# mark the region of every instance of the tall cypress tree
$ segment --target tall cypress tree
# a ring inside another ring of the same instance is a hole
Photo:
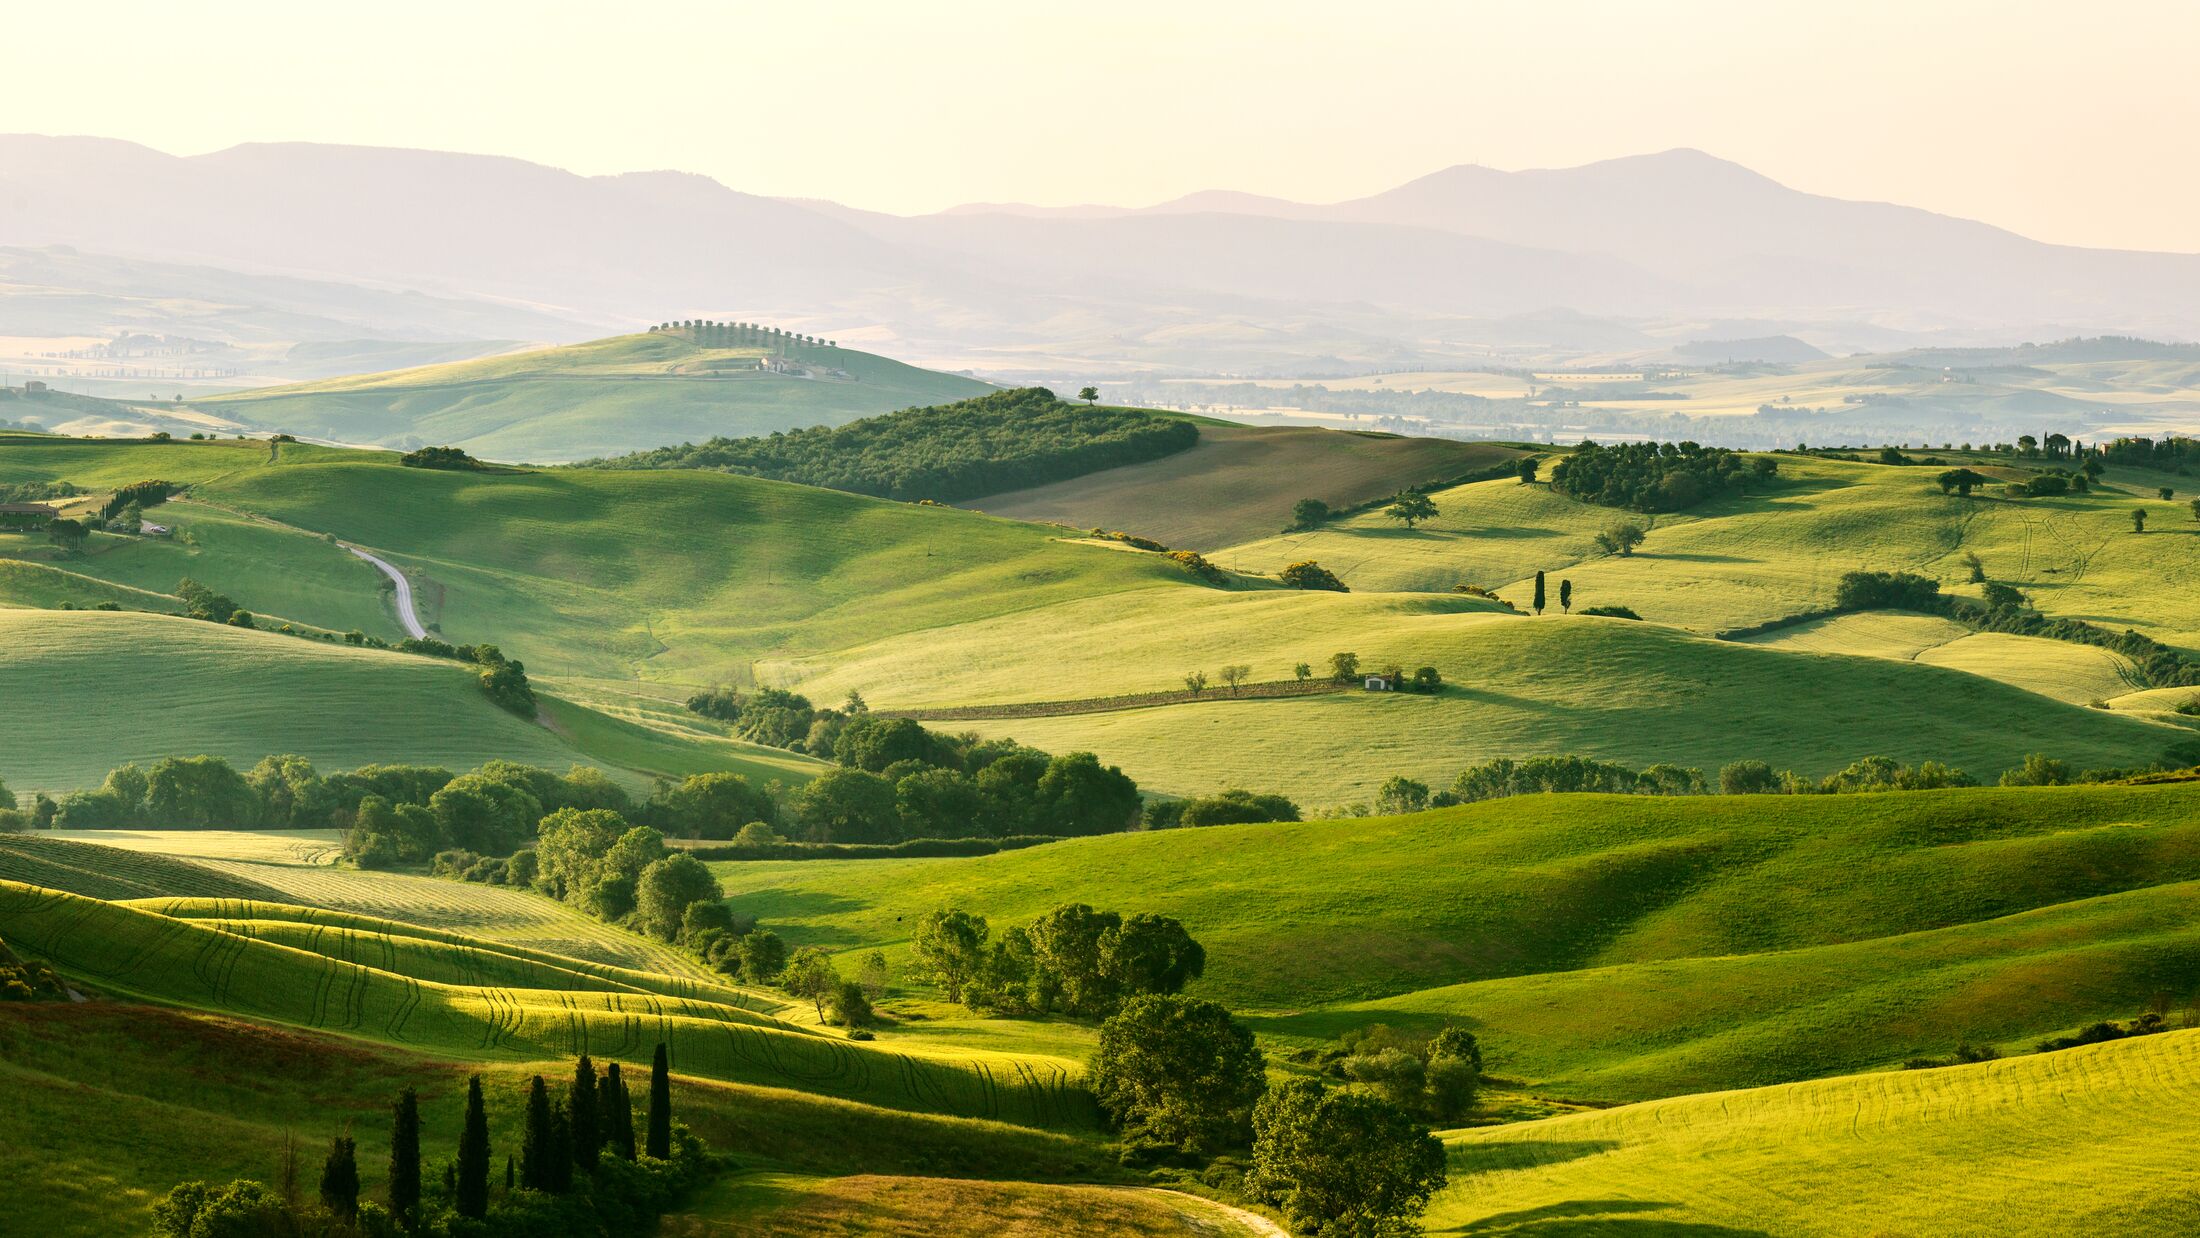
[[[520,1184],[527,1189],[548,1192],[551,1188],[550,1159],[552,1148],[551,1110],[545,1082],[539,1074],[532,1079],[527,1105],[520,1158]]]
[[[569,1103],[573,1140],[573,1163],[584,1172],[593,1173],[598,1160],[603,1140],[599,1088],[595,1067],[590,1057],[584,1053],[577,1061],[569,1098]]]
[[[485,1217],[488,1200],[488,1178],[490,1159],[490,1145],[480,1076],[474,1075],[469,1080],[466,1110],[461,1134],[456,1177],[453,1187],[455,1206],[461,1216],[477,1219]]]
[[[659,1159],[670,1159],[671,1099],[669,1080],[668,1048],[661,1041],[656,1048],[652,1070],[646,1151],[649,1156]]]
[[[401,1092],[395,1106],[389,1168],[389,1201],[391,1212],[403,1227],[411,1230],[417,1222],[421,1188],[419,1143],[420,1131],[417,1097],[414,1089],[408,1088]]]
[[[553,1108],[551,1118],[548,1163],[546,1167],[548,1182],[547,1188],[551,1193],[562,1194],[571,1191],[574,1180],[575,1141],[570,1115],[565,1102],[561,1100]]]
[[[1532,603],[1534,611],[1539,615],[1546,609],[1546,581],[1544,571],[1538,570],[1535,576],[1534,582]]]
[[[621,1065],[614,1061],[607,1068],[601,1105],[605,1143],[614,1149],[619,1156],[631,1163],[637,1155],[630,1094],[623,1078]]]
[[[356,1220],[360,1182],[356,1159],[355,1141],[350,1137],[341,1135],[334,1138],[320,1178],[319,1193],[323,1204],[333,1215],[346,1222]]]

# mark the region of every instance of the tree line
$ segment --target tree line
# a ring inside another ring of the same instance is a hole
[[[1088,753],[1050,754],[1007,739],[983,740],[971,733],[951,734],[931,730],[913,719],[877,716],[856,693],[839,709],[818,709],[802,695],[767,687],[744,694],[722,688],[696,694],[687,703],[691,711],[728,722],[738,737],[835,761],[839,765],[790,796],[790,824],[800,837],[815,843],[889,844],[917,838],[1076,836],[1127,830],[1135,824],[1143,801],[1134,780]]]
[[[286,1160],[277,1188],[250,1179],[217,1186],[199,1180],[180,1183],[152,1206],[154,1238],[399,1238],[526,1238],[555,1234],[594,1234],[612,1238],[636,1238],[656,1232],[659,1218],[725,1163],[683,1124],[674,1122],[667,1047],[659,1042],[653,1059],[644,1127],[637,1134],[634,1100],[617,1061],[600,1074],[586,1053],[575,1062],[571,1080],[559,1088],[535,1074],[523,1099],[521,1144],[497,1173],[482,1076],[469,1077],[455,1155],[437,1173],[425,1172],[421,1149],[423,1119],[417,1090],[404,1088],[392,1106],[388,1161],[382,1202],[374,1201],[362,1180],[356,1140],[347,1132],[332,1138],[313,1199],[303,1198],[293,1161]]]
[[[1199,430],[1190,421],[1133,410],[1084,407],[1061,400],[1047,389],[1034,387],[997,392],[946,405],[908,409],[832,427],[819,426],[748,438],[721,438],[584,462],[576,467],[619,469],[700,469],[758,476],[892,499],[954,501],[1029,487],[1174,454],[1196,445]]]

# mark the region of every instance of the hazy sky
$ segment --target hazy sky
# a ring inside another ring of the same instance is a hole
[[[1680,146],[1697,146],[1809,191],[1918,205],[2069,243],[2200,251],[2200,161],[2190,157],[2200,111],[2192,53],[2200,44],[2200,4],[2138,2],[1684,0],[1338,3],[1109,0],[1105,5],[1016,2],[585,3],[379,0],[374,3],[17,3],[6,6],[0,129],[122,137],[185,155],[255,140],[311,140],[504,153],[589,173],[670,167],[709,174],[738,189],[912,213],[975,200],[1144,204],[1209,187],[1326,201],[1364,195],[1453,163],[1545,168]]]

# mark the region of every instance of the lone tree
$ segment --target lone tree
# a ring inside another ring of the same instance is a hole
[[[408,1088],[401,1092],[394,1106],[388,1185],[390,1211],[402,1227],[412,1228],[417,1218],[421,1187],[419,1138],[420,1132],[417,1097],[414,1089]]]
[[[2200,521],[2200,498],[2191,499],[2189,506],[2196,521]]]
[[[1351,652],[1340,652],[1332,655],[1330,659],[1331,678],[1339,683],[1348,682],[1358,675],[1359,667],[1358,654]]]
[[[1563,613],[1570,613],[1573,590],[1570,579],[1561,579],[1558,596]]]
[[[832,961],[830,953],[820,946],[806,946],[796,951],[788,963],[782,979],[783,986],[790,994],[812,1000],[820,1023],[825,1019],[825,1002],[840,985],[841,979]]]
[[[2158,488],[2158,497],[2164,501],[2169,501],[2173,499],[2175,494],[2174,487],[2164,486]]]
[[[1237,695],[1240,688],[1247,680],[1251,671],[1250,665],[1238,665],[1224,666],[1219,673],[1221,679],[1229,688],[1232,695]]]
[[[1307,663],[1301,662],[1294,665],[1294,675],[1297,682],[1304,683],[1310,679],[1312,672],[1311,666]],[[2200,500],[2195,500],[2196,509],[2195,514],[2196,519],[2200,519]]]
[[[1383,512],[1386,517],[1404,522],[1410,530],[1420,521],[1435,518],[1439,511],[1428,496],[1417,491],[1401,490],[1394,495],[1389,506]]]
[[[671,1138],[671,1097],[667,1046],[661,1041],[656,1048],[652,1068],[646,1151],[650,1157],[661,1160],[669,1159]]]
[[[1937,476],[1936,481],[1943,493],[1955,492],[1964,497],[1969,497],[1973,489],[1991,482],[1991,478],[1967,468],[1957,468],[1942,472]]]
[[[1313,1079],[1288,1081],[1262,1099],[1254,1113],[1253,1168],[1246,1182],[1254,1197],[1283,1209],[1296,1231],[1321,1233],[1327,1238],[1379,1238],[1418,1231],[1413,1223],[1447,1179],[1444,1145],[1397,1106],[1372,1095],[1331,1090]]]
[[[1203,692],[1208,683],[1207,674],[1203,671],[1194,671],[1184,675],[1183,681],[1188,692],[1196,697]]]
[[[1099,395],[1098,388],[1089,385],[1081,388],[1077,397],[1091,406],[1095,404]]]
[[[322,1203],[336,1217],[346,1222],[353,1222],[357,1216],[360,1185],[354,1140],[346,1134],[334,1138],[320,1178],[319,1192]]]
[[[1629,522],[1623,522],[1595,535],[1595,544],[1607,554],[1615,554],[1621,557],[1629,557],[1635,548],[1645,540],[1646,534],[1639,526]]]
[[[1217,1003],[1177,996],[1149,994],[1132,998],[1101,1026],[1098,1047],[1090,1063],[1089,1082],[1103,1109],[1131,1141],[1169,1146],[1199,1156],[1238,1144],[1244,1139],[1253,1106],[1266,1087],[1263,1059],[1251,1033]]]
[[[1534,483],[1537,479],[1539,468],[1539,463],[1537,457],[1529,456],[1521,459],[1516,466],[1516,472],[1520,483],[1524,485]]]
[[[2134,509],[2129,515],[2134,533],[2143,533],[2145,529],[2147,514],[2144,509]]]
[[[1532,607],[1537,615],[1541,615],[1546,607],[1546,575],[1543,570],[1539,570],[1535,573],[1532,600]]]
[[[487,1209],[490,1150],[480,1075],[473,1075],[469,1081],[467,1102],[459,1146],[455,1178],[454,1205],[459,1215],[475,1219],[484,1218]]]
[[[1329,506],[1325,501],[1313,498],[1303,498],[1294,503],[1291,526],[1286,532],[1311,529],[1328,520],[1331,514]]]

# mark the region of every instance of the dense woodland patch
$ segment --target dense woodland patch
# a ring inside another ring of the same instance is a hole
[[[1200,433],[1191,422],[1126,409],[1082,407],[1060,400],[1046,388],[1026,388],[995,393],[947,405],[909,409],[836,427],[813,427],[756,438],[721,438],[584,463],[583,467],[622,469],[701,469],[750,475],[893,499],[952,501],[1044,484],[1118,466],[1154,460],[1195,446]]]
[[[1652,513],[1684,510],[1712,498],[1745,492],[1751,481],[1769,479],[1777,469],[1776,463],[1762,456],[1752,463],[1733,451],[1691,443],[1630,443],[1606,447],[1587,441],[1552,468],[1552,489],[1585,502]]]

